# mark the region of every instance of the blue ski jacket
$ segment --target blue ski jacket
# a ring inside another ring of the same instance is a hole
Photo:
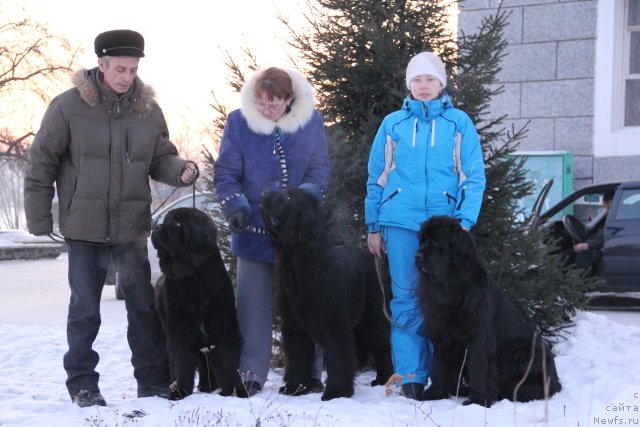
[[[422,222],[435,215],[447,215],[458,219],[463,227],[470,229],[476,222],[482,202],[486,182],[485,178],[483,154],[476,129],[470,117],[464,112],[454,107],[447,93],[432,101],[420,101],[407,97],[404,101],[401,109],[386,116],[377,133],[370,152],[368,167],[367,194],[365,200],[365,221],[369,232],[379,232],[381,226],[399,227],[418,231]]]

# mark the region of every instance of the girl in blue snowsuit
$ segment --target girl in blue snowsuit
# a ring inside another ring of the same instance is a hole
[[[419,282],[419,275],[414,262],[418,246],[418,232],[422,223],[434,215],[448,215],[459,220],[463,228],[469,230],[476,222],[481,206],[485,184],[483,155],[475,125],[467,114],[455,108],[446,92],[446,71],[440,58],[431,52],[423,52],[410,59],[406,74],[406,83],[411,93],[404,101],[401,109],[386,116],[379,129],[372,145],[368,166],[367,195],[365,201],[365,219],[368,230],[368,248],[376,256],[387,254],[392,284],[391,316],[392,320],[391,344],[395,372],[403,376],[402,390],[407,397],[419,400],[428,381],[432,355],[431,345],[426,338],[416,290]]]

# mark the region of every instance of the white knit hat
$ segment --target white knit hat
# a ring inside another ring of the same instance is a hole
[[[411,80],[417,76],[422,75],[431,75],[436,77],[442,84],[443,88],[446,87],[447,81],[445,66],[439,57],[433,53],[429,52],[421,52],[413,57],[408,64],[406,72],[406,86],[410,89]]]

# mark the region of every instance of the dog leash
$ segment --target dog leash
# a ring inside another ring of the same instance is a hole
[[[383,298],[382,302],[383,306],[383,312],[385,316],[390,323],[392,328],[396,328],[407,329],[413,327],[419,323],[423,319],[419,318],[417,322],[407,325],[400,325],[392,319],[387,307],[384,280],[385,267],[386,263],[386,258],[384,254],[381,256],[374,256],[375,261],[375,265],[378,281]],[[419,309],[420,308],[416,308],[403,311],[397,317],[399,318],[400,316],[408,311]]]
[[[393,324],[391,317],[388,311],[386,299],[385,287],[384,282],[384,269],[386,257],[385,259],[384,253],[382,256],[374,256],[375,260],[375,265],[378,281],[383,298],[382,302],[383,306],[383,311],[385,316],[389,321],[389,322]]]

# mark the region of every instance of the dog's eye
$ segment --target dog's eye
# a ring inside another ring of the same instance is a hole
[[[270,221],[272,226],[277,226],[279,225],[279,221],[277,217],[270,217]]]

